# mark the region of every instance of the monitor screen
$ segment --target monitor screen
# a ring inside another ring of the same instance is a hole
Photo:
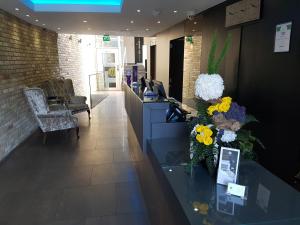
[[[154,80],[152,81],[153,83],[153,91],[157,93],[158,95],[162,97],[167,98],[167,96],[162,82]]]

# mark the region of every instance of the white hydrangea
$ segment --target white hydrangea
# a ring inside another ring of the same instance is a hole
[[[221,140],[222,142],[226,142],[227,143],[235,141],[237,136],[235,132],[228,130],[224,130],[224,134],[222,135]]]
[[[217,74],[211,74],[213,75],[205,74],[200,74],[197,79],[195,85],[195,94],[196,96],[201,98],[206,101],[214,99],[217,99],[221,97],[223,93],[224,89],[224,82],[221,76]]]

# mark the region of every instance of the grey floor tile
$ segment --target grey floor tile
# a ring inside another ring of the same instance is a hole
[[[77,114],[80,124],[80,139],[76,140],[75,131],[50,133],[46,145],[42,141],[42,134],[38,131],[36,132],[18,147],[14,151],[4,163],[0,164],[0,225],[83,225],[88,224],[123,225],[148,225],[143,197],[139,189],[138,181],[134,163],[139,158],[134,152],[138,147],[137,141],[133,134],[128,137],[133,132],[128,120],[124,107],[124,97],[122,92],[112,92],[108,98],[92,110],[92,118],[89,122],[85,113]]]
[[[146,209],[143,197],[138,183],[136,182],[127,182],[125,183],[120,183],[116,184],[116,197],[117,201],[116,210],[117,213],[141,213],[146,212]]]
[[[147,217],[146,214],[140,213],[134,213],[132,214],[120,214],[111,216],[107,216],[98,218],[88,218],[86,222],[86,225],[149,225],[149,222]]]
[[[58,209],[57,214],[57,219],[76,219],[80,218],[101,216],[108,215],[112,215],[115,213],[116,205],[116,192],[114,184],[105,184],[101,185],[93,186],[84,188],[66,189],[64,192],[63,197]]]

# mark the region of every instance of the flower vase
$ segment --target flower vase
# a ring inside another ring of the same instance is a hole
[[[200,165],[208,172],[209,176],[214,177],[216,177],[217,169],[215,166],[211,165],[208,161],[208,159],[207,159],[200,161]]]

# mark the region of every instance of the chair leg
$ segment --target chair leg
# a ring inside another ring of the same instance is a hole
[[[87,110],[88,116],[90,121],[91,118],[90,115],[90,110]]]
[[[79,133],[79,127],[76,127],[76,131],[77,139],[79,139],[80,138]]]
[[[43,133],[43,144],[46,144],[47,137],[47,133]]]

